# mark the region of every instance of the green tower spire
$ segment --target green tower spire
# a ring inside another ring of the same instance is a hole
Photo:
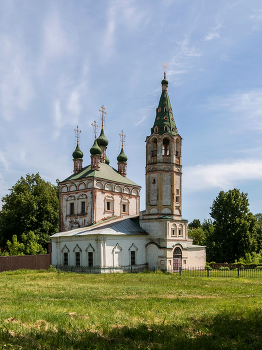
[[[156,110],[156,116],[154,124],[152,128],[151,129],[151,134],[156,133],[161,135],[167,133],[172,134],[170,135],[175,135],[177,134],[177,130],[175,122],[173,116],[171,105],[167,91],[168,85],[168,81],[166,78],[166,72],[164,72],[164,78],[161,82],[162,86],[162,92],[159,103],[158,107]]]

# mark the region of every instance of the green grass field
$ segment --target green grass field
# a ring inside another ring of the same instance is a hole
[[[262,349],[262,278],[231,278],[185,277],[178,274],[160,274],[154,273],[93,275],[83,274],[28,271],[0,272],[0,298],[1,302],[0,349],[202,349]]]

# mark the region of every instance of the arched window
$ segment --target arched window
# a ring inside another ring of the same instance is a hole
[[[167,107],[164,107],[164,112],[167,112]]]
[[[170,155],[169,139],[165,138],[163,141],[162,155]]]
[[[169,131],[169,128],[166,124],[164,127],[164,131],[167,132]]]
[[[159,132],[159,127],[157,126],[155,126],[154,131],[155,134],[158,134]]]
[[[182,252],[180,248],[178,247],[176,247],[173,252],[173,258],[176,259],[182,258]]]
[[[157,140],[155,139],[154,138],[151,142],[151,147],[152,157],[156,157],[157,155]]]
[[[178,139],[176,139],[176,154],[175,155],[179,157],[181,153],[181,147],[180,140]]]

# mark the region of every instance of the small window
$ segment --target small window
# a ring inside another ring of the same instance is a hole
[[[164,107],[164,112],[167,112],[167,107]]]
[[[161,111],[161,107],[159,107],[158,110],[159,114]]]
[[[176,189],[176,195],[179,195],[179,189]]]
[[[164,127],[164,131],[168,132],[169,130],[168,126],[166,124]]]
[[[154,177],[152,180],[152,184],[156,184],[156,179]]]
[[[76,262],[76,266],[80,266],[80,252],[76,252],[75,254]]]
[[[154,131],[155,134],[158,134],[159,133],[159,129],[158,126],[155,126]]]
[[[174,236],[176,236],[176,229],[172,229],[171,231],[171,235]]]
[[[68,253],[66,253],[68,252],[64,253],[64,261],[63,265],[68,266]]]
[[[186,260],[183,260],[183,262],[186,266]]]
[[[180,197],[178,196],[176,196],[176,203],[179,203],[180,199]]]
[[[126,210],[126,204],[123,204],[122,206],[122,210],[125,214]]]
[[[135,257],[136,253],[135,251],[131,251],[131,265],[136,265],[136,261]]]
[[[70,203],[70,215],[74,215],[74,203]]]
[[[182,236],[182,229],[179,229],[178,231],[178,235],[181,236]]]
[[[85,206],[85,202],[81,202],[81,214],[85,214],[85,209],[86,211]]]
[[[110,204],[111,204],[108,200],[106,204],[107,204],[107,210],[110,210],[111,206]]]
[[[93,252],[88,252],[88,265],[89,267],[93,267]]]

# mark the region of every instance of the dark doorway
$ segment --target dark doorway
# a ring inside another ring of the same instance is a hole
[[[182,268],[182,252],[180,248],[178,247],[177,246],[174,250],[173,255],[173,271],[179,271],[180,268]]]

